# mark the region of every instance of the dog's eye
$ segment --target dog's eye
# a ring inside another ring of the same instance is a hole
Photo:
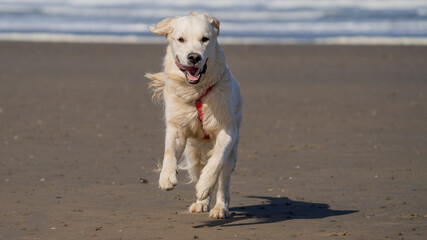
[[[184,39],[181,37],[177,40],[182,43],[184,42]]]
[[[204,37],[200,40],[203,42],[205,42],[209,41],[209,38],[208,37]]]

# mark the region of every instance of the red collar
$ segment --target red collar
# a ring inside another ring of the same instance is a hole
[[[204,135],[203,139],[210,139],[210,137],[205,130],[203,126],[204,112],[203,114],[202,108],[203,104],[202,102],[202,98],[206,96],[212,89],[215,85],[216,84],[214,84],[207,89],[204,94],[200,96],[200,98],[196,100],[195,104],[198,112],[198,118],[201,124],[202,129],[204,133]]]

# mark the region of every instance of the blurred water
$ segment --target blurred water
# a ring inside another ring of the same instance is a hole
[[[252,42],[269,43],[291,42],[306,43],[313,43],[333,41],[349,42],[390,41],[396,40],[408,43],[427,43],[427,0],[275,0],[271,1],[257,0],[214,0],[210,1],[190,0],[158,0],[154,1],[140,0],[0,0],[0,39],[52,39],[74,41],[84,40],[103,41],[121,41],[150,42],[156,40],[146,27],[154,25],[163,18],[171,16],[186,15],[191,11],[207,12],[221,21],[221,40],[230,43]]]

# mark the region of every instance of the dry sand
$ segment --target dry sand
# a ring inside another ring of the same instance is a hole
[[[162,121],[162,109],[151,102],[144,73],[160,71],[164,45],[138,45],[19,43],[0,42],[0,239],[104,239],[108,240],[149,239],[427,239],[427,47],[289,46],[225,46],[228,64],[241,85],[244,102],[244,117],[238,163],[232,179],[232,218],[227,220],[209,220],[207,213],[191,214],[185,209],[195,200],[194,185],[186,184],[185,172],[180,172],[178,185],[174,191],[162,192],[157,185],[158,174],[153,171],[163,155],[164,125]]]

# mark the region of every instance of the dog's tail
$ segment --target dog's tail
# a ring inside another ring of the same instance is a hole
[[[149,87],[153,93],[152,100],[155,102],[162,102],[163,98],[164,80],[164,73],[162,72],[153,74],[149,73],[145,74],[145,77],[151,80],[149,84]]]

